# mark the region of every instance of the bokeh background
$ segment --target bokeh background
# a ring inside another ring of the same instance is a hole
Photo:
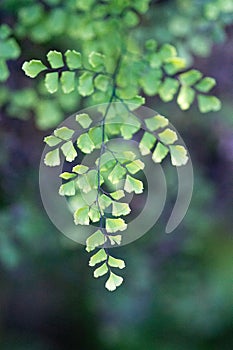
[[[94,280],[91,270],[88,266],[88,256],[83,247],[72,242],[58,232],[48,219],[41,203],[38,184],[38,170],[44,137],[52,131],[42,118],[43,111],[26,113],[28,99],[19,92],[32,84],[19,68],[25,59],[41,56],[51,48],[63,48],[66,44],[62,38],[62,29],[57,37],[49,37],[39,29],[32,31],[30,25],[24,34],[18,29],[16,39],[21,42],[22,56],[16,61],[10,61],[11,76],[0,90],[2,106],[0,117],[0,349],[5,350],[86,350],[94,348],[104,350],[187,350],[233,350],[233,303],[232,292],[233,272],[232,207],[233,115],[233,27],[229,19],[222,23],[210,10],[204,20],[208,29],[199,26],[200,19],[195,9],[202,9],[202,5],[214,1],[153,1],[150,11],[141,22],[137,37],[155,37],[160,41],[175,42],[183,55],[189,59],[190,63],[206,75],[215,77],[218,82],[215,92],[222,101],[223,106],[220,112],[201,115],[195,105],[189,112],[181,112],[175,103],[163,103],[157,98],[147,98],[147,105],[168,116],[184,140],[190,152],[193,164],[195,180],[192,202],[183,223],[170,236],[164,233],[165,224],[175,198],[176,188],[171,184],[165,211],[157,224],[142,238],[130,245],[118,249],[114,252],[126,260],[127,268],[124,272],[125,282],[116,292],[110,293],[104,289],[102,280]],[[35,3],[48,5],[57,4],[62,11],[63,5],[58,1],[8,1],[0,3],[0,20],[12,27],[17,25],[18,13],[24,9]],[[37,33],[37,40],[30,37],[31,33]],[[185,13],[189,5],[192,9],[191,14]],[[63,119],[69,116],[68,110],[63,113]],[[78,103],[74,108],[81,109],[82,102]],[[169,168],[165,170],[169,178]],[[208,25],[213,26],[210,33]]]

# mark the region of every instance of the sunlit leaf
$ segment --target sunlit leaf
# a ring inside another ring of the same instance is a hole
[[[109,233],[113,233],[118,231],[122,231],[126,230],[127,226],[127,225],[123,219],[121,218],[114,219],[108,218],[106,220],[106,231]]]
[[[72,70],[72,69],[76,69],[81,67],[82,66],[82,62],[81,55],[80,53],[74,50],[67,50],[65,54],[67,66]]]
[[[166,144],[173,144],[178,138],[176,132],[170,129],[165,129],[164,131],[158,134],[159,137],[162,142]]]
[[[97,230],[97,231],[87,238],[86,243],[86,250],[89,252],[102,245],[106,242],[106,238],[104,234],[100,231],[102,230]]]
[[[32,60],[28,62],[27,61],[23,64],[22,68],[27,76],[32,77],[30,78],[35,78],[38,74],[44,70],[48,69],[47,68],[40,60]]]
[[[66,127],[62,127],[57,129],[54,131],[55,136],[63,140],[64,140],[68,141],[73,135],[74,134],[74,130],[70,129]]]
[[[94,271],[94,277],[97,278],[102,276],[108,272],[108,267],[106,263],[103,263],[101,266]]]
[[[168,148],[159,142],[158,142],[153,153],[152,158],[155,163],[161,163],[161,161],[165,158],[169,151]]]
[[[110,275],[106,283],[105,284],[106,289],[110,290],[108,291],[113,291],[122,284],[123,280],[123,278],[117,275],[112,272],[110,272]]]
[[[127,175],[124,187],[125,191],[129,192],[127,193],[136,192],[134,193],[139,194],[143,192],[143,182],[137,179],[136,179],[129,175]]]
[[[97,253],[92,256],[89,261],[89,266],[94,266],[99,263],[106,260],[107,256],[107,255],[104,249],[100,249]]]
[[[186,164],[188,160],[187,151],[183,146],[179,145],[174,145],[176,146],[170,146],[170,152],[172,165],[177,166],[185,165]]]
[[[75,185],[74,181],[70,181],[66,183],[61,185],[59,189],[59,194],[62,196],[71,196],[75,195]]]
[[[60,165],[60,162],[59,149],[55,149],[55,150],[48,152],[45,157],[44,161],[45,165],[53,167],[56,166]]]
[[[77,153],[73,145],[72,141],[69,141],[65,143],[61,146],[61,149],[66,159],[66,161],[71,162],[77,157]]]
[[[76,121],[84,128],[88,128],[92,122],[92,119],[90,118],[88,114],[84,113],[76,115]]]
[[[125,263],[122,259],[118,259],[111,256],[109,256],[108,260],[108,264],[112,267],[118,268],[121,269],[125,268]]]
[[[64,64],[61,52],[59,52],[55,50],[51,51],[49,51],[47,55],[47,58],[52,68],[55,69],[60,68],[64,66]]]
[[[89,225],[89,215],[88,217],[89,210],[89,206],[85,206],[75,211],[74,216],[74,221],[76,225],[80,224],[81,225]]]

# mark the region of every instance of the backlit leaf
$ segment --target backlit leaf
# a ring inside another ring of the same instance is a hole
[[[86,250],[89,252],[102,245],[106,242],[106,238],[104,234],[100,231],[102,230],[97,230],[97,231],[87,238],[86,243]]]
[[[80,135],[78,139],[77,140],[77,144],[81,151],[84,153],[88,154],[92,152],[95,147],[94,143],[92,141],[87,133],[83,133],[85,134]]]
[[[168,129],[166,129],[162,132],[158,134],[159,137],[162,142],[166,144],[173,144],[178,138],[176,132],[172,130],[167,128]]]
[[[105,284],[106,289],[110,290],[108,291],[113,291],[122,284],[123,280],[123,278],[117,275],[112,272],[110,272],[110,275],[106,283]]]
[[[125,268],[125,263],[122,259],[118,259],[111,256],[109,256],[108,260],[108,264],[112,267],[118,268],[121,269]]]
[[[22,68],[27,76],[32,77],[30,78],[35,78],[40,72],[47,69],[47,67],[39,60],[32,60],[28,62],[27,61],[23,64]]]
[[[81,67],[82,65],[82,61],[81,54],[78,52],[74,50],[67,50],[65,54],[67,66],[72,70],[72,69],[76,69]]]
[[[72,141],[67,141],[69,142],[64,143],[61,148],[62,151],[66,159],[66,161],[71,162],[77,157],[77,153],[73,145]]]
[[[60,79],[63,92],[66,94],[68,94],[74,90],[75,86],[75,73],[73,72],[67,71],[63,71],[61,75],[61,79]]]
[[[92,119],[90,118],[88,114],[84,113],[76,115],[76,121],[84,128],[88,128],[92,122]]]
[[[85,72],[80,76],[79,81],[78,90],[81,96],[89,96],[94,92],[93,81],[93,74],[88,72]]]
[[[151,118],[145,119],[145,122],[146,126],[150,131],[154,131],[160,128],[164,127],[168,125],[168,119],[161,115],[157,115]]]
[[[57,166],[60,165],[60,162],[59,149],[55,149],[55,150],[48,152],[45,157],[44,161],[45,165],[53,167],[53,166]]]
[[[62,127],[57,129],[54,131],[55,136],[63,140],[64,140],[68,141],[73,135],[74,134],[74,130],[70,129],[66,127]]]
[[[94,271],[94,277],[97,278],[102,276],[108,272],[108,267],[106,263],[103,264],[98,268]]]
[[[62,184],[59,189],[59,194],[62,196],[71,196],[75,195],[75,185],[74,181],[69,181],[69,182]]]
[[[112,215],[116,217],[123,215],[123,216],[128,215],[131,211],[130,207],[129,207],[128,203],[117,202],[113,202],[112,207]]]
[[[49,51],[47,55],[47,58],[52,68],[55,69],[60,68],[64,66],[64,64],[61,52],[59,52],[55,50],[51,51]]]
[[[106,231],[109,233],[113,233],[118,231],[122,231],[126,230],[127,226],[127,225],[123,219],[121,218],[114,219],[108,218],[106,220]]]
[[[139,144],[139,148],[142,155],[146,155],[149,154],[151,149],[154,145],[156,141],[156,140],[155,136],[147,132],[145,132]]]
[[[177,166],[185,165],[186,164],[188,160],[187,151],[183,146],[179,145],[174,145],[176,146],[170,146],[170,152],[172,165]]]
[[[89,207],[87,206],[83,206],[85,207],[79,208],[79,209],[75,211],[74,216],[74,221],[76,225],[80,224],[81,225],[89,225],[89,217],[88,215],[89,211]]]
[[[55,93],[57,91],[58,87],[58,74],[57,72],[53,72],[51,73],[47,73],[45,77],[45,85],[47,89],[50,93]]]
[[[182,110],[187,110],[193,102],[195,97],[195,93],[193,89],[185,85],[181,87],[177,100],[178,105],[179,105]]]
[[[152,158],[155,163],[159,163],[165,158],[169,151],[167,147],[166,147],[162,144],[159,142],[158,142],[153,153]]]
[[[125,191],[129,192],[127,193],[136,192],[134,193],[139,194],[143,192],[143,184],[141,180],[136,179],[129,175],[127,175],[124,187]]]
[[[97,253],[92,256],[89,261],[89,266],[94,266],[99,263],[106,260],[107,256],[107,255],[104,249],[100,249]]]

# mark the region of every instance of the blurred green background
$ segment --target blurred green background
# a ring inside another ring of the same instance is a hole
[[[144,37],[145,33],[162,41],[175,42],[192,64],[206,75],[215,77],[218,82],[215,92],[222,101],[223,107],[220,112],[200,115],[195,105],[189,112],[181,112],[174,103],[163,103],[157,98],[147,98],[147,105],[168,116],[185,141],[191,155],[194,169],[194,188],[192,201],[188,213],[180,226],[170,235],[164,233],[166,220],[172,207],[176,192],[175,186],[170,186],[170,193],[164,213],[158,222],[148,234],[132,244],[116,250],[116,254],[126,259],[127,268],[124,272],[125,281],[122,287],[112,294],[104,289],[102,281],[93,279],[91,270],[88,266],[88,256],[83,247],[70,241],[57,231],[48,219],[41,203],[38,184],[38,170],[44,137],[51,130],[41,131],[33,113],[29,114],[27,122],[15,116],[23,112],[26,102],[22,98],[9,109],[9,102],[5,95],[0,116],[0,330],[0,350],[72,350],[76,349],[127,350],[233,350],[233,303],[232,292],[233,270],[232,212],[233,110],[232,94],[233,90],[233,26],[226,22],[222,29],[216,18],[211,20],[215,33],[214,40],[210,40],[209,32],[197,35],[197,17],[189,18],[177,7],[182,1],[154,1],[138,32],[138,37]],[[6,95],[13,101],[20,90],[30,84],[20,69],[23,60],[39,55],[58,45],[54,37],[32,42],[27,36],[22,36],[22,55],[19,60],[10,62],[11,77],[1,89],[0,97],[4,95],[2,88],[12,91]],[[0,19],[13,27],[17,21],[17,12],[22,6],[27,8],[34,1],[2,1]],[[194,7],[205,1],[186,1]],[[202,40],[195,45],[195,34]],[[153,25],[159,18],[164,24]],[[66,45],[59,36],[59,46]],[[181,34],[185,24],[186,34]],[[63,117],[68,117],[68,110]],[[169,176],[169,168],[165,172]]]

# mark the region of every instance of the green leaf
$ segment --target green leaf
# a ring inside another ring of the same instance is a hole
[[[7,65],[4,60],[0,59],[0,80],[1,82],[7,80],[9,76],[10,73],[9,72]]]
[[[167,59],[172,58],[176,56],[177,56],[177,52],[175,47],[169,44],[164,44],[159,51],[159,55],[162,60],[163,61],[167,61]]]
[[[166,129],[162,132],[158,134],[159,137],[162,142],[166,144],[173,144],[178,138],[176,132],[173,131],[173,130],[166,128],[168,129]]]
[[[108,272],[108,267],[106,263],[103,263],[101,266],[94,271],[94,277],[97,278],[102,276]]]
[[[117,275],[112,272],[110,272],[110,275],[106,283],[105,284],[106,289],[110,290],[108,291],[113,291],[122,284],[123,280],[123,278]]]
[[[136,179],[129,175],[127,175],[126,178],[125,184],[123,189],[129,193],[134,192],[137,194],[142,193],[143,191],[143,184],[141,180]]]
[[[45,85],[47,90],[51,93],[55,93],[57,91],[58,87],[58,74],[57,72],[53,72],[51,73],[47,73],[45,76]]]
[[[168,125],[168,119],[161,115],[157,115],[151,118],[145,119],[145,123],[147,128],[151,131],[154,131],[160,128],[162,128]]]
[[[62,196],[74,196],[75,194],[75,183],[74,181],[70,181],[66,183],[61,185],[59,189],[59,194]]]
[[[48,69],[47,68],[40,60],[32,60],[28,62],[27,61],[23,64],[22,68],[26,75],[32,78],[35,78],[38,74],[44,70]]]
[[[83,133],[85,134],[80,135],[78,139],[77,140],[77,144],[81,151],[84,153],[88,154],[92,152],[95,147],[94,143],[92,141],[87,133]]]
[[[74,72],[64,71],[61,75],[61,83],[62,89],[65,94],[69,94],[70,92],[74,91],[75,85],[75,74]]]
[[[51,135],[49,136],[48,136],[44,138],[44,142],[50,146],[51,147],[55,146],[62,142],[63,141],[58,138],[52,135]]]
[[[100,231],[102,230],[98,230],[90,236],[88,238],[86,241],[86,250],[89,252],[102,245],[106,242],[106,238],[104,234]]]
[[[99,221],[101,216],[99,210],[97,206],[92,205],[92,207],[90,209],[89,213],[89,217],[92,222],[97,222]]]
[[[179,85],[178,81],[174,79],[170,78],[165,78],[164,82],[160,85],[159,91],[159,95],[161,99],[165,102],[168,102],[172,100],[177,92]]]
[[[81,225],[89,225],[89,215],[88,217],[89,210],[89,206],[85,206],[75,211],[74,216],[74,221],[76,225],[80,224]]]
[[[94,266],[99,263],[106,260],[107,259],[107,255],[104,249],[100,249],[97,253],[92,256],[89,261],[89,266]]]
[[[178,105],[179,105],[182,110],[187,110],[193,102],[195,97],[195,93],[193,89],[187,86],[182,86],[179,93],[177,100]]]
[[[62,127],[57,129],[54,131],[55,136],[61,139],[66,141],[70,139],[73,135],[74,134],[74,130],[70,129],[66,127]]]
[[[117,163],[116,165],[111,172],[108,177],[109,181],[111,181],[112,184],[117,184],[123,177],[126,173],[125,167],[124,169],[120,164]]]
[[[132,139],[132,136],[138,131],[140,127],[132,125],[122,124],[120,127],[120,129],[122,136],[124,139],[128,140]]]
[[[118,200],[124,197],[125,195],[124,191],[122,190],[117,190],[117,191],[110,193],[111,197],[116,200]]]
[[[159,69],[152,69],[154,70],[150,70],[150,72],[146,72],[140,79],[140,84],[144,91],[146,95],[151,96],[155,95],[158,91],[161,83],[162,73],[163,72]]]
[[[102,132],[101,127],[93,127],[95,128],[91,128],[88,133],[89,136],[95,146],[95,148],[100,148],[102,143]],[[106,137],[104,137],[105,143],[108,139],[106,133],[104,136]]]
[[[155,163],[161,163],[161,162],[167,155],[169,151],[168,148],[159,142],[158,142],[153,153],[152,158]]]
[[[60,165],[60,162],[59,149],[55,149],[55,150],[48,152],[45,157],[44,161],[45,165],[53,167],[56,166]]]
[[[120,245],[122,240],[122,236],[121,235],[117,235],[113,236],[108,235],[108,239],[110,240],[110,244],[113,245],[118,244],[116,245]]]
[[[173,166],[179,166],[184,165],[186,164],[188,160],[187,151],[183,146],[179,145],[174,145],[176,146],[170,146],[170,150],[171,160]]]
[[[149,63],[151,68],[156,69],[160,68],[162,64],[162,60],[159,54],[160,53],[154,52],[150,54],[148,58],[149,58]],[[163,74],[161,74],[160,79],[162,75]]]
[[[118,231],[122,231],[126,230],[127,226],[127,225],[123,219],[121,218],[114,219],[108,218],[106,218],[106,231],[109,233],[113,233]]]
[[[93,74],[88,72],[84,72],[79,78],[79,83],[78,90],[81,96],[89,96],[94,92],[93,81]]]
[[[88,181],[88,178],[86,174],[79,176],[77,180],[77,186],[85,193],[87,193],[91,191],[92,189]]]
[[[106,92],[108,88],[110,81],[108,77],[104,75],[101,74],[97,76],[94,80],[94,84],[97,89],[103,92]]]
[[[202,73],[199,71],[193,69],[179,75],[179,78],[181,82],[181,84],[189,86],[191,86],[193,85],[202,78]]]
[[[62,53],[55,50],[51,51],[49,51],[47,55],[47,58],[51,66],[51,68],[55,69],[60,68],[64,66],[63,58],[62,57]]]
[[[124,216],[128,215],[131,211],[130,207],[129,207],[128,203],[114,202],[113,201],[112,208],[112,215],[116,217],[123,215]]]
[[[61,177],[63,179],[68,180],[73,178],[76,177],[76,174],[71,173],[67,172],[64,172],[58,176]]]
[[[69,142],[64,143],[61,148],[62,151],[66,159],[66,161],[71,162],[77,157],[77,153],[73,145],[72,141],[67,141]]]
[[[76,115],[76,120],[83,128],[87,128],[91,125],[92,121],[92,120],[89,116],[88,114],[84,113]]]
[[[108,261],[109,266],[121,269],[125,268],[125,263],[122,259],[118,259],[111,256],[109,256]]]
[[[82,65],[82,61],[81,54],[78,52],[74,50],[67,50],[65,53],[66,61],[68,68],[72,70],[72,69],[76,69],[81,67]]]
[[[149,154],[151,149],[154,145],[156,141],[156,140],[155,136],[147,132],[145,132],[139,144],[139,148],[142,155],[146,155]]]
[[[171,75],[175,74],[181,70],[185,68],[186,64],[186,63],[185,59],[178,57],[173,57],[166,60],[166,65],[165,63],[164,68],[167,74]]]
[[[133,110],[139,107],[145,103],[145,98],[141,96],[138,95],[133,98],[125,100],[125,103],[129,104],[128,106],[130,110]]]
[[[131,174],[134,174],[141,170],[143,170],[145,166],[143,162],[140,160],[138,159],[126,165],[126,167]]]
[[[90,64],[93,68],[96,68],[100,69],[104,67],[104,57],[105,59],[104,55],[101,54],[97,52],[92,51],[94,52],[91,52],[88,58],[88,60]]]
[[[77,166],[73,167],[72,172],[74,172],[78,174],[83,174],[87,172],[89,168],[86,166],[79,164],[80,165],[75,165]]]
[[[99,197],[99,205],[102,210],[103,210],[110,206],[112,202],[111,197],[110,199],[107,195],[103,194]]]
[[[213,96],[198,95],[198,104],[199,108],[202,113],[205,113],[213,111],[219,111],[221,108],[221,102],[217,97]]]
[[[199,83],[195,85],[196,89],[201,92],[205,92],[205,93],[210,91],[216,84],[216,80],[214,78],[208,77],[206,77],[202,79]]]

